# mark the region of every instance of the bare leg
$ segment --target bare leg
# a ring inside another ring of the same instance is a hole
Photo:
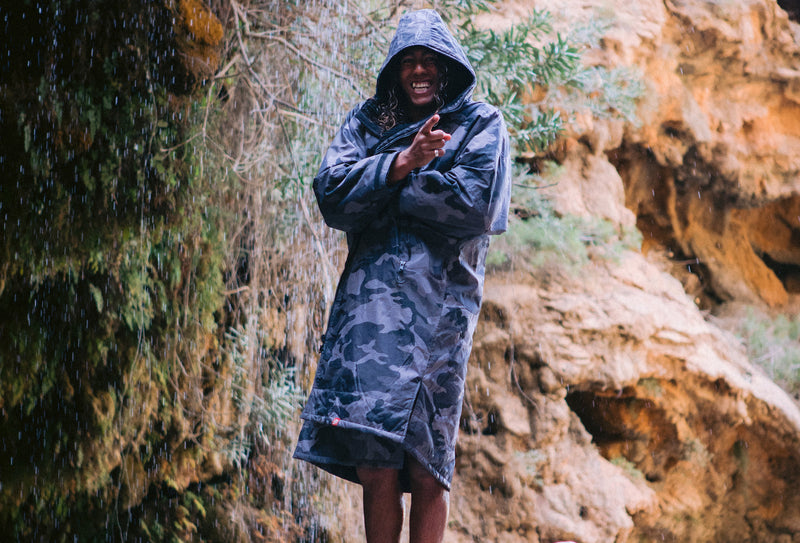
[[[448,515],[449,503],[449,493],[424,467],[415,460],[408,457],[411,492],[410,533],[410,543],[442,543]]]
[[[398,470],[385,468],[372,468],[362,467],[357,469],[357,474],[362,485],[363,495],[364,519],[367,543],[398,543],[402,529],[403,517],[403,500],[398,475]]]

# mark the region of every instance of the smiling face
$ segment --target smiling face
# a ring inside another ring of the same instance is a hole
[[[399,67],[399,84],[407,99],[409,115],[412,121],[417,121],[432,113],[436,108],[436,102],[435,98],[439,87],[439,71],[437,65],[437,54],[425,47],[413,47],[403,53],[400,58]]]

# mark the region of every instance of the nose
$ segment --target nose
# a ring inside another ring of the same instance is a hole
[[[426,66],[424,61],[419,61],[414,63],[414,70],[413,68],[414,73],[425,73],[427,70]]]

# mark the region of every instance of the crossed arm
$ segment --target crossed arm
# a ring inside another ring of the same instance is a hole
[[[328,225],[347,232],[361,231],[385,211],[387,204],[394,199],[397,207],[393,211],[415,219],[453,237],[469,237],[486,233],[498,233],[504,229],[508,196],[508,139],[500,114],[484,105],[464,129],[457,151],[447,171],[425,168],[433,159],[444,154],[443,147],[453,136],[442,130],[433,130],[440,116],[434,115],[423,124],[407,147],[396,152],[387,152],[367,156],[364,136],[358,122],[349,119],[342,127],[327,152],[321,169],[314,181],[314,188],[321,211]]]

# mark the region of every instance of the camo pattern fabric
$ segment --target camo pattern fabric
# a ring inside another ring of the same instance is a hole
[[[506,230],[510,194],[508,136],[502,117],[494,107],[470,99],[476,79],[466,56],[434,10],[420,10],[403,16],[378,79],[377,96],[386,70],[392,69],[392,59],[409,46],[424,45],[446,56],[457,69],[452,69],[447,102],[441,109],[439,127],[452,135],[444,154],[391,187],[386,180],[395,155],[409,145],[425,120],[382,131],[374,121],[374,98],[351,111],[325,155],[313,187],[326,224],[346,232],[349,252],[332,306],[313,386],[301,418],[305,419],[294,456],[355,482],[355,465],[402,468],[405,455],[411,455],[449,490],[455,464],[455,445],[463,398],[466,369],[481,303],[485,262],[490,236]]]

